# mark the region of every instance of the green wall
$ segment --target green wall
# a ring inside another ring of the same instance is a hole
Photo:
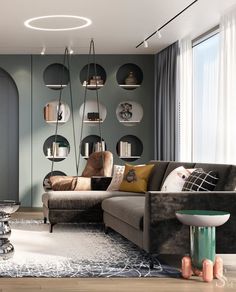
[[[35,55],[31,56],[21,55],[16,56],[12,55],[2,55],[0,58],[0,67],[8,72],[14,80],[17,86],[19,94],[19,198],[23,206],[29,206],[38,207],[42,206],[41,197],[44,191],[43,186],[43,178],[51,171],[51,162],[45,156],[43,152],[43,144],[48,137],[55,134],[55,125],[48,124],[44,121],[43,114],[43,109],[47,102],[58,100],[59,95],[59,91],[50,89],[45,86],[43,78],[43,72],[48,65],[55,63],[63,63],[63,55]],[[107,109],[107,115],[106,119],[102,125],[102,135],[107,144],[107,148],[114,154],[114,164],[123,164],[126,162],[121,160],[116,153],[116,143],[122,136],[131,134],[136,136],[143,142],[143,152],[141,158],[133,162],[135,164],[141,164],[146,162],[154,157],[153,142],[153,133],[154,121],[153,117],[154,75],[154,56],[150,55],[97,55],[95,61],[105,69],[107,76],[105,86],[99,90],[99,100]],[[71,79],[76,127],[76,138],[78,143],[79,141],[81,122],[79,115],[79,108],[83,102],[84,94],[84,88],[80,81],[80,71],[88,62],[88,55],[76,55],[71,57]],[[132,63],[137,65],[142,69],[143,75],[143,81],[140,87],[134,90],[126,90],[118,86],[116,79],[116,74],[119,67],[127,63]],[[137,102],[141,104],[143,108],[144,114],[142,121],[137,125],[130,127],[125,126],[118,122],[116,115],[116,110],[117,106],[120,102],[129,100]],[[71,150],[68,158],[60,162],[54,162],[54,170],[59,170],[64,172],[68,175],[75,175],[75,165],[73,141],[72,126],[71,117],[66,124],[59,126],[58,134],[64,136],[69,142],[71,146]],[[98,135],[98,127],[94,126],[84,125],[84,137],[91,134]],[[69,86],[63,89],[62,100],[70,105],[69,94]],[[96,96],[94,90],[88,90],[87,100],[94,100]],[[79,174],[85,166],[86,161],[82,157]]]

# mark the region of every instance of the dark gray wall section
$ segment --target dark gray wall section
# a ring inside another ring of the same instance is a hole
[[[13,55],[0,55],[0,68],[1,68],[10,74],[16,85],[18,91],[19,101],[19,121],[17,121],[19,128],[19,179],[19,192],[13,195],[11,193],[8,198],[19,198],[23,206],[31,206],[31,165],[32,161],[31,156],[31,60],[30,56],[22,55],[17,56]]]
[[[0,166],[1,170],[0,183],[1,186],[0,199],[3,200],[7,199],[18,200],[18,165],[19,157],[18,120],[18,112],[19,104],[18,106],[19,99],[17,89],[15,84],[13,80],[9,74],[5,70],[0,69],[0,131],[1,135],[0,150]]]

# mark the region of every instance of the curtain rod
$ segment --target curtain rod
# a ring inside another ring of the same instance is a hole
[[[146,38],[145,37],[144,41],[140,42],[136,47],[137,48],[143,44],[145,40],[146,42],[149,39],[159,31],[162,29],[176,18],[189,8],[194,4],[199,1],[197,0],[196,0],[194,1],[187,6],[181,11],[169,20],[159,28]]]

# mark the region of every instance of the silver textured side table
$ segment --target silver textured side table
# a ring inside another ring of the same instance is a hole
[[[0,260],[4,260],[8,259],[12,257],[14,253],[14,248],[12,244],[10,243],[9,238],[11,234],[11,229],[8,221],[12,213],[13,213],[18,210],[19,206],[20,206],[20,202],[15,201],[11,200],[2,200],[4,201],[0,201]]]

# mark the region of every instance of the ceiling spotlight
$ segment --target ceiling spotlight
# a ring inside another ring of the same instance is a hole
[[[45,53],[46,49],[44,47],[41,52],[41,55],[45,55]]]
[[[160,30],[167,26],[167,25],[173,21],[188,9],[193,5],[199,1],[197,0],[195,0],[192,2],[182,10],[170,19],[167,21],[161,26],[147,37],[146,38],[145,40],[147,41],[148,40],[156,34],[159,39],[161,38],[161,35]],[[137,48],[141,46],[144,42],[145,41],[141,41],[136,47]]]
[[[73,54],[74,53],[73,49],[70,49],[69,52],[69,54]]]
[[[144,48],[148,48],[148,43],[145,39],[143,43],[144,44]]]
[[[161,32],[158,30],[157,33],[157,38],[160,39],[162,38]]]

